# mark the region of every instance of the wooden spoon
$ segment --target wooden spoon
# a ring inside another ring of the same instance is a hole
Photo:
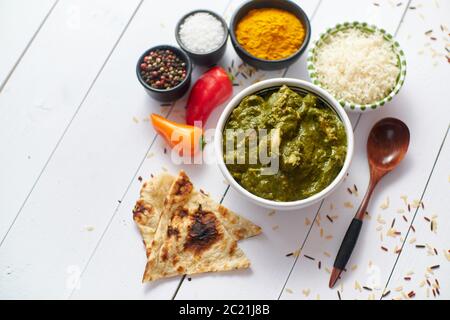
[[[370,182],[366,193],[345,235],[335,260],[328,287],[333,288],[339,278],[347,263],[356,244],[362,225],[362,224],[370,198],[377,184],[381,178],[394,169],[399,164],[406,154],[409,145],[410,135],[408,127],[400,120],[393,118],[384,118],[375,124],[369,135],[367,143],[367,152],[370,171]]]

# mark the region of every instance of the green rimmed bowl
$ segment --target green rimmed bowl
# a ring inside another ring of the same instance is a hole
[[[321,84],[318,79],[315,67],[316,55],[317,49],[326,41],[329,36],[341,31],[351,28],[358,28],[368,33],[378,32],[382,34],[387,42],[391,44],[392,49],[397,56],[397,61],[400,71],[394,87],[388,95],[382,99],[369,104],[364,104],[362,105],[336,98],[344,109],[354,112],[362,112],[374,110],[384,105],[391,100],[398,93],[404,82],[406,74],[406,62],[405,55],[399,44],[392,35],[388,33],[383,29],[377,27],[364,22],[344,22],[346,23],[337,24],[335,27],[327,29],[325,33],[320,34],[319,38],[313,42],[313,47],[309,50],[307,58],[307,70],[312,83],[321,87],[326,90],[328,89]]]

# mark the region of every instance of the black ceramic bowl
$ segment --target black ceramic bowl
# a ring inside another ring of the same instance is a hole
[[[188,13],[181,18],[176,26],[175,31],[175,37],[177,42],[182,49],[187,52],[190,57],[195,64],[200,65],[206,66],[210,66],[214,64],[221,59],[225,52],[227,43],[228,35],[228,29],[226,21],[219,15],[211,11],[207,10],[200,9]],[[180,37],[179,32],[181,26],[184,22],[186,18],[192,15],[201,12],[207,13],[218,19],[221,23],[224,29],[225,36],[223,41],[219,47],[209,52],[203,53],[194,52],[188,49],[182,41]]]
[[[243,3],[234,13],[230,22],[230,33],[232,44],[240,58],[245,62],[259,69],[270,70],[282,69],[287,67],[298,60],[307,47],[311,36],[311,28],[309,20],[304,11],[294,2],[286,0],[254,0]],[[235,31],[238,23],[251,9],[276,8],[284,10],[294,14],[301,22],[305,30],[305,37],[303,42],[299,49],[293,54],[285,59],[277,60],[266,60],[255,57],[245,50],[237,41]]]
[[[182,50],[176,47],[168,45],[160,45],[151,48],[145,51],[140,57],[137,63],[136,68],[136,74],[139,81],[150,96],[157,100],[165,102],[172,101],[176,100],[184,95],[190,86],[192,68],[192,64],[188,55]],[[143,61],[145,56],[150,52],[158,49],[168,49],[175,53],[178,57],[186,63],[186,78],[180,83],[176,86],[172,88],[168,89],[157,89],[152,87],[143,80],[140,71],[140,65]]]

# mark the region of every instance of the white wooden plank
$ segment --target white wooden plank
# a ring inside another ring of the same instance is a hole
[[[4,84],[23,54],[49,13],[56,0],[40,0],[36,1],[18,0],[2,0],[0,3],[0,44],[2,48],[2,58],[0,62],[0,91]]]
[[[383,290],[397,257],[396,250],[400,247],[409,228],[412,215],[401,197],[406,196],[409,203],[421,196],[448,124],[449,115],[447,106],[441,102],[449,99],[446,84],[449,80],[449,74],[444,67],[433,67],[435,61],[441,66],[446,66],[447,60],[434,58],[427,54],[419,54],[427,40],[424,34],[428,29],[440,30],[439,24],[444,24],[450,3],[440,3],[441,8],[436,8],[433,2],[420,5],[413,2],[410,6],[415,6],[416,10],[408,10],[397,37],[407,56],[408,73],[404,88],[394,100],[379,111],[363,115],[355,132],[355,155],[347,182],[335,194],[325,201],[321,215],[326,224],[324,233],[334,235],[333,242],[320,237],[318,228],[314,227],[305,245],[303,253],[322,260],[322,269],[318,270],[316,263],[302,257],[298,260],[286,286],[294,293],[283,292],[282,299],[305,298],[302,291],[309,288],[311,292],[307,298],[315,298],[318,293],[322,298],[338,299],[336,290],[340,290],[342,299],[357,299],[380,298]],[[395,171],[384,178],[377,188],[368,209],[372,219],[366,219],[357,245],[349,262],[347,271],[335,290],[328,289],[329,276],[325,268],[331,269],[341,240],[355,212],[368,183],[368,168],[365,150],[367,135],[374,123],[380,119],[389,116],[400,118],[409,126],[411,133],[411,144],[406,158]],[[328,223],[323,217],[336,211],[340,217],[332,224]],[[351,186],[358,185],[359,193],[357,198],[344,190]],[[394,228],[402,235],[393,237],[386,234],[395,218]],[[368,286],[372,291],[354,289],[356,281],[361,286]],[[353,203],[354,209],[343,206],[346,201]],[[382,204],[386,204],[389,197],[389,207],[382,210]],[[331,252],[331,257],[324,256],[323,252]],[[333,211],[329,209],[331,203],[337,208]],[[382,251],[381,246],[387,247],[388,252]],[[424,105],[430,108],[424,113]],[[403,214],[408,222],[402,219]]]
[[[105,0],[85,1],[63,1],[57,5],[4,88],[0,97],[0,109],[2,113],[0,120],[0,145],[2,149],[0,172],[0,193],[2,197],[0,204],[0,239],[3,239],[12,222],[16,216],[54,148],[76,111],[101,67],[130,18],[139,1],[109,3]]]
[[[396,291],[396,288],[403,287],[402,292],[408,293],[414,290],[416,299],[442,299],[448,300],[450,296],[449,286],[450,262],[450,221],[448,217],[450,180],[450,140],[447,132],[447,137],[443,146],[429,182],[423,200],[424,207],[414,209],[415,216],[413,224],[415,232],[411,229],[407,237],[398,261],[388,285],[388,289],[392,293],[388,295],[384,299],[404,298],[402,294]],[[432,232],[429,221],[424,218],[434,220],[435,225]],[[428,269],[432,266],[440,265],[438,269]],[[416,245],[425,245],[425,248],[417,248]],[[427,278],[430,284],[426,283]]]
[[[2,269],[9,265],[14,272],[0,280],[0,292],[9,296],[47,296],[68,297],[73,288],[66,283],[83,270],[124,194],[153,140],[155,134],[147,119],[150,112],[168,113],[168,108],[159,108],[160,104],[147,96],[137,79],[134,71],[136,60],[148,47],[162,43],[175,43],[173,28],[183,13],[194,9],[200,5],[222,13],[228,1],[195,3],[183,1],[164,1],[156,11],[153,2],[144,2],[98,79],[93,89],[74,120],[14,226],[0,250]],[[86,295],[97,295],[100,290],[104,296],[140,297],[150,290],[140,284],[140,280],[145,262],[145,253],[142,247],[142,242],[132,222],[131,210],[138,195],[138,189],[131,194],[133,199],[126,203],[126,221],[118,220],[122,227],[129,223],[126,233],[115,233],[113,237],[119,236],[112,249],[114,264],[111,259],[93,274],[96,281],[82,280],[80,288]],[[169,282],[162,284],[149,295],[155,297],[170,298],[178,282]],[[25,234],[34,239],[33,243],[18,243]],[[17,251],[33,252],[33,257],[17,256]],[[55,225],[54,220],[63,211],[64,218]],[[127,273],[116,274],[122,266],[127,269]],[[92,226],[95,230],[87,231],[86,226]],[[39,291],[44,285],[49,292]],[[105,266],[114,267],[109,271],[105,271]],[[55,239],[64,239],[64,243],[56,242]],[[109,285],[115,286],[115,290],[107,289]],[[182,108],[184,102],[180,102],[178,107]],[[27,286],[26,293],[20,290]],[[101,278],[109,272],[109,277]]]
[[[274,215],[268,216],[269,210],[255,206],[231,189],[224,198],[224,204],[234,210],[244,213],[253,220],[263,226],[264,234],[260,238],[243,241],[240,245],[253,263],[250,270],[225,274],[192,276],[192,281],[184,281],[176,297],[178,299],[217,299],[221,298],[248,299],[275,299],[279,296],[294,262],[295,256],[286,257],[287,253],[294,252],[300,248],[307,236],[310,227],[305,220],[312,222],[319,208],[318,204],[305,209],[292,212],[278,212]],[[312,21],[312,29],[315,34],[320,33],[326,27],[341,21],[342,17],[354,21],[372,7],[372,1],[346,1],[338,2],[332,1],[322,1],[318,10]],[[379,15],[381,24],[393,33],[402,14],[399,9],[395,20],[392,14]],[[304,58],[287,70],[286,76],[294,77],[307,78]],[[299,4],[304,6],[304,1]],[[206,288],[218,288],[213,290]]]
[[[1,218],[0,228],[2,238],[19,209],[21,204],[62,133],[66,127],[95,77],[136,8],[139,1],[120,2],[99,1],[63,1],[57,5],[31,47],[10,79],[0,97],[0,107],[2,114],[0,121],[0,143],[2,147],[0,192],[2,199],[0,206]],[[58,194],[50,192],[44,201],[30,202],[35,205],[31,215],[24,214],[23,218],[18,220],[17,234],[5,239],[1,248],[1,270],[9,266],[13,271],[1,274],[0,295],[4,297],[38,297],[44,295],[58,298],[65,289],[65,267],[55,271],[52,261],[59,258],[57,254],[37,239],[41,239],[59,247],[61,251],[71,254],[73,250],[64,244],[64,238],[72,233],[79,234],[80,229],[72,229],[65,234],[58,225],[64,205],[56,205]],[[54,180],[57,185],[64,179],[64,175],[60,175]],[[48,278],[36,276],[42,272],[51,274]],[[81,201],[71,197],[66,204]],[[59,276],[64,280],[48,285]],[[43,281],[40,285],[33,286],[33,280]],[[37,253],[44,251],[49,259]],[[37,252],[35,256],[29,256],[29,252]],[[75,191],[66,189],[67,195]],[[80,213],[76,211],[72,217],[76,217]],[[47,230],[55,230],[57,234],[53,234]],[[30,278],[22,277],[25,273]],[[97,121],[101,122],[101,114]]]

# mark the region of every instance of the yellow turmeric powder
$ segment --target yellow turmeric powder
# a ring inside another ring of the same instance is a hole
[[[258,58],[268,60],[280,60],[288,57],[297,51],[303,42],[305,37],[305,31],[303,26],[299,19],[293,14],[284,10],[272,8],[251,9],[239,22],[236,29],[236,36],[239,43],[244,49],[252,55]]]

